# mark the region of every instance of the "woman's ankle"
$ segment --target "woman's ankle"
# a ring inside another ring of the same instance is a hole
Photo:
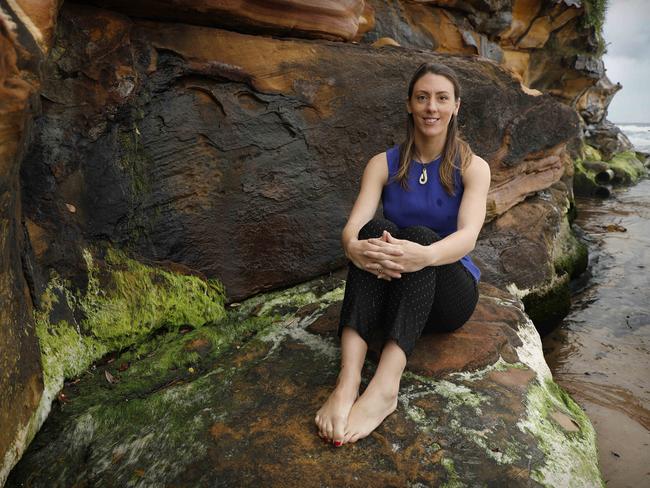
[[[343,371],[343,369],[339,374],[336,385],[337,385],[337,388],[346,389],[358,389],[361,383],[361,375],[359,371],[359,373]]]

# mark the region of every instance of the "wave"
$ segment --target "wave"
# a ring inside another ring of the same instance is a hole
[[[627,124],[617,123],[616,125],[620,127],[624,132],[639,132],[643,133],[650,132],[650,124],[641,123]]]

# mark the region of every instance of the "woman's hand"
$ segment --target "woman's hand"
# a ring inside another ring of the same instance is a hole
[[[374,262],[386,263],[384,265],[403,272],[413,272],[418,271],[429,265],[431,260],[430,249],[426,246],[407,240],[394,238],[388,231],[385,231],[381,238],[368,239],[368,242],[373,248],[364,251],[364,255],[372,260],[370,266]],[[399,249],[402,253],[396,253]]]
[[[393,278],[401,278],[401,267],[392,260],[403,253],[401,248],[393,245],[381,246],[369,242],[379,240],[375,239],[362,240],[354,239],[348,243],[345,249],[346,256],[359,268],[375,274],[378,278],[390,281]],[[382,257],[375,259],[368,254],[373,252]]]

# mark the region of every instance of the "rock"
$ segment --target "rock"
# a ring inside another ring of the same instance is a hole
[[[360,24],[364,23],[364,30],[372,27],[372,11],[364,8],[364,0],[346,0],[340,1],[328,0],[316,2],[303,0],[275,0],[260,2],[252,0],[243,0],[235,2],[224,0],[186,0],[181,4],[173,0],[147,0],[135,2],[123,0],[87,0],[82,2],[117,11],[133,17],[139,17],[230,29],[248,33],[262,33],[296,37],[304,37],[351,41],[358,33]]]
[[[562,181],[517,205],[484,226],[472,256],[481,269],[483,279],[502,288],[506,288],[524,301],[527,313],[542,332],[550,330],[568,311],[570,300],[569,279],[580,274],[587,267],[587,251],[585,246],[577,241],[572,232],[568,219],[571,192]]]
[[[43,388],[43,381],[40,369],[40,354],[32,316],[32,299],[24,270],[29,270],[33,263],[26,256],[29,243],[25,237],[22,219],[19,171],[30,129],[32,98],[38,84],[38,79],[30,69],[30,64],[18,57],[26,52],[18,37],[28,40],[28,35],[18,36],[18,28],[4,2],[0,8],[0,255],[0,388],[0,484],[2,486],[9,472],[33,437],[34,431],[29,428],[29,423],[39,402]],[[36,64],[38,57],[35,51],[32,60]]]
[[[534,48],[541,48],[545,45],[551,34],[551,18],[546,16],[536,18],[524,36],[518,43],[519,48],[527,49]]]
[[[595,85],[587,90],[579,99],[576,106],[585,122],[588,124],[597,124],[601,122],[606,115],[608,106],[616,93],[623,88],[620,83],[613,84],[605,74]]]
[[[621,130],[621,129],[607,119],[603,119],[597,124],[587,126],[585,132],[585,138],[588,143],[598,148],[602,154],[603,159],[610,160],[617,153],[634,150],[633,146],[627,137]]]
[[[33,41],[42,54],[47,54],[52,45],[57,15],[62,3],[62,0],[50,0],[35,2],[28,0],[17,0],[8,7],[21,28],[27,31],[21,40],[25,42],[24,48],[30,48]]]
[[[473,29],[467,20],[451,11],[443,8],[432,7],[427,5],[399,2],[386,2],[382,0],[371,0],[367,2],[374,8],[376,25],[374,29],[368,32],[362,37],[361,42],[371,44],[384,37],[392,38],[403,47],[433,50],[440,53],[473,54],[477,53],[476,47],[466,44],[461,31]]]
[[[3,425],[22,428],[6,451],[3,480],[31,440],[27,435],[35,435],[51,411],[53,399],[59,398],[65,380],[83,374],[93,363],[109,352],[123,350],[140,343],[162,330],[177,330],[182,326],[199,327],[208,322],[217,322],[225,317],[223,287],[215,280],[207,280],[179,267],[158,263],[154,268],[128,258],[121,252],[110,248],[95,251],[95,256],[89,249],[83,252],[87,269],[85,290],[81,291],[54,272],[43,294],[39,299],[41,306],[35,312],[31,336],[41,347],[32,352],[27,348],[23,362],[9,370],[16,386],[30,389],[18,414],[12,406],[3,404],[0,414],[16,415],[11,421],[3,418]],[[24,386],[13,373],[16,368],[25,376],[34,367],[33,379]],[[221,336],[246,331],[241,328],[229,328],[224,321],[225,331],[221,331]],[[19,398],[10,386],[8,398]],[[20,414],[26,417],[22,425],[15,421]]]
[[[125,445],[144,446],[143,465],[149,444],[165,445],[169,439],[164,425],[153,435],[143,426],[154,411],[150,426],[178,410],[166,403],[212,367],[211,357],[229,366],[212,374],[225,382],[240,369],[247,376],[261,360],[260,376],[283,370],[280,392],[266,395],[278,409],[264,414],[279,421],[285,409],[296,423],[292,392],[319,392],[314,405],[328,392],[322,383],[291,384],[294,373],[279,363],[296,350],[309,369],[314,363],[310,347],[331,358],[332,342],[303,329],[324,310],[334,318],[341,289],[300,293],[299,305],[257,301],[254,312],[242,304],[240,319],[203,327],[203,321],[217,321],[223,312],[223,292],[206,285],[213,278],[225,279],[231,300],[331,271],[342,263],[338,235],[356,192],[363,164],[372,155],[397,142],[404,123],[401,105],[408,76],[420,61],[441,60],[458,70],[464,89],[461,127],[476,151],[490,162],[494,179],[488,215],[497,230],[491,237],[496,245],[524,236],[525,226],[548,225],[555,204],[556,219],[534,255],[542,259],[541,271],[527,271],[533,292],[523,299],[534,317],[533,300],[556,293],[561,299],[578,252],[567,229],[565,204],[553,197],[558,181],[567,181],[573,171],[566,147],[579,132],[576,114],[540,93],[541,89],[571,105],[595,81],[601,71],[591,29],[581,28],[581,2],[513,2],[480,0],[445,2],[270,2],[187,2],[131,2],[107,0],[115,12],[67,3],[57,20],[61,3],[17,0],[4,6],[12,20],[0,15],[0,166],[3,230],[0,298],[6,326],[0,334],[0,386],[5,393],[0,403],[0,485],[52,408],[58,413],[73,405],[79,409],[63,432],[57,417],[44,428],[70,443],[52,444],[84,475],[103,449],[91,438],[120,413],[134,431],[110,424],[121,445],[105,457],[129,483],[158,477],[191,483],[192,460],[171,458],[154,474],[131,464]],[[396,444],[376,450],[370,466],[380,466],[382,480],[402,485],[384,462],[433,460],[422,480],[455,483],[484,464],[482,479],[517,479],[516,469],[532,469],[533,481],[556,480],[572,470],[557,464],[554,452],[537,455],[548,443],[535,440],[520,426],[515,450],[499,429],[486,433],[501,416],[492,413],[457,432],[455,413],[444,408],[465,395],[465,378],[447,391],[455,370],[484,372],[477,380],[491,407],[505,405],[524,416],[523,397],[529,401],[526,421],[534,433],[547,429],[547,422],[532,423],[540,414],[564,429],[573,404],[539,376],[540,367],[516,366],[522,352],[520,327],[504,327],[498,322],[527,320],[506,293],[483,285],[484,297],[474,319],[455,335],[421,341],[442,359],[434,363],[421,349],[414,354],[402,404],[408,415],[399,417]],[[90,404],[98,397],[75,403],[75,381],[59,387],[113,348],[133,347],[134,363],[151,354],[169,326],[188,338],[151,367],[159,372],[139,394],[157,408],[125,408],[135,386],[120,375],[144,370],[126,364],[108,372],[107,361],[96,390],[104,403],[107,387],[127,392],[115,408],[97,422]],[[223,436],[244,439],[236,418],[210,419],[200,434],[214,442],[207,457],[231,469],[221,450]],[[299,326],[272,346],[249,339],[269,326],[275,314],[290,314]],[[503,287],[516,275],[517,256],[488,257],[486,245],[482,266]],[[130,251],[116,268],[101,257],[114,246]],[[414,49],[488,57],[494,61],[440,57]],[[35,470],[48,481],[75,474],[42,474],[61,465],[54,461]],[[577,435],[587,443],[561,447],[591,453],[586,427]],[[504,475],[501,464],[522,446],[527,459],[516,458]],[[96,287],[87,271],[88,248],[102,287]],[[368,45],[384,35],[400,46],[376,49]],[[187,444],[174,431],[170,449],[177,456]],[[206,444],[198,443],[184,452],[203,460]],[[466,445],[477,451],[469,461],[455,460]],[[290,36],[345,41],[349,44],[285,39]],[[542,211],[525,211],[550,196],[553,203]],[[303,442],[302,423],[286,437]],[[430,425],[436,425],[440,449],[430,442]],[[231,30],[166,23],[169,19]],[[265,437],[265,426],[257,422],[253,436]],[[187,401],[201,404],[201,392],[190,393]],[[509,228],[509,211],[523,222]],[[194,299],[178,304],[179,289]],[[516,72],[516,82],[494,63]],[[170,286],[167,272],[184,286]],[[366,461],[359,456],[350,458],[358,467]],[[419,446],[404,457],[407,443]],[[586,111],[605,102],[588,101]],[[579,475],[590,479],[593,465]],[[254,476],[272,469],[269,461]],[[135,306],[124,312],[127,296]]]
[[[626,151],[615,154],[614,157],[608,163],[615,176],[613,180],[614,183],[623,184],[634,184],[642,177],[647,176],[648,172],[641,161],[637,157],[635,151]]]
[[[358,188],[358,179],[368,158],[399,141],[404,121],[403,105],[390,102],[404,97],[405,78],[421,60],[442,61],[456,69],[464,85],[462,126],[465,137],[491,164],[494,185],[489,198],[489,218],[494,218],[522,200],[558,181],[570,166],[565,144],[578,134],[578,118],[571,109],[548,98],[525,95],[507,73],[487,61],[419,54],[417,59],[403,57],[401,49],[265,38],[185,25],[133,21],[110,12],[72,5],[63,8],[60,20],[59,57],[51,60],[43,97],[57,102],[46,105],[35,134],[35,142],[23,165],[26,218],[47,231],[51,241],[40,263],[45,269],[55,264],[69,279],[82,261],[80,248],[107,237],[149,259],[175,261],[224,282],[230,300],[237,300],[262,290],[294,283],[343,264],[339,236]],[[382,81],[357,90],[360,78],[376,79],[378,72]],[[54,74],[84,72],[82,78]],[[65,204],[75,205],[76,213],[68,212]],[[100,41],[89,43],[101,31]]]
[[[334,318],[344,291],[339,280],[319,280],[298,289],[258,297],[239,306],[240,319],[263,302],[269,315],[282,306],[286,313],[248,339],[197,357],[184,346],[200,340],[216,343],[215,331],[207,325],[183,336],[165,335],[160,347],[138,358],[131,352],[125,352],[114,362],[99,366],[77,382],[66,384],[67,403],[60,403],[12,474],[7,486],[54,484],[68,487],[87,479],[97,484],[171,484],[175,486],[213,486],[216,478],[222,486],[367,486],[369,481],[380,486],[438,486],[468,482],[498,486],[575,485],[604,486],[598,472],[594,429],[581,408],[553,382],[543,359],[540,338],[516,298],[484,284],[474,320],[491,330],[500,330],[509,349],[507,361],[493,352],[488,342],[476,358],[476,338],[456,332],[418,343],[416,360],[409,364],[401,382],[398,407],[367,439],[336,449],[318,438],[312,418],[336,382],[339,358]],[[449,372],[427,348],[445,336],[454,336],[457,372]],[[375,365],[367,362],[362,384],[366,386]],[[312,313],[299,317],[295,314],[311,301]],[[106,369],[120,381],[109,385],[103,376]],[[129,361],[131,367],[120,372],[117,363]]]
[[[609,170],[609,166],[606,162],[602,161],[597,161],[583,160],[582,163],[585,168],[586,169],[595,173],[605,172]]]

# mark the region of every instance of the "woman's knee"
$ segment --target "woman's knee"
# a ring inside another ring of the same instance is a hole
[[[428,245],[441,239],[436,232],[425,226],[419,225],[417,226],[413,226],[401,229],[396,237],[414,242],[423,245]]]
[[[386,219],[372,219],[363,226],[359,232],[358,237],[360,239],[378,238],[382,235],[384,230],[386,230],[394,235],[399,230],[396,224]]]

